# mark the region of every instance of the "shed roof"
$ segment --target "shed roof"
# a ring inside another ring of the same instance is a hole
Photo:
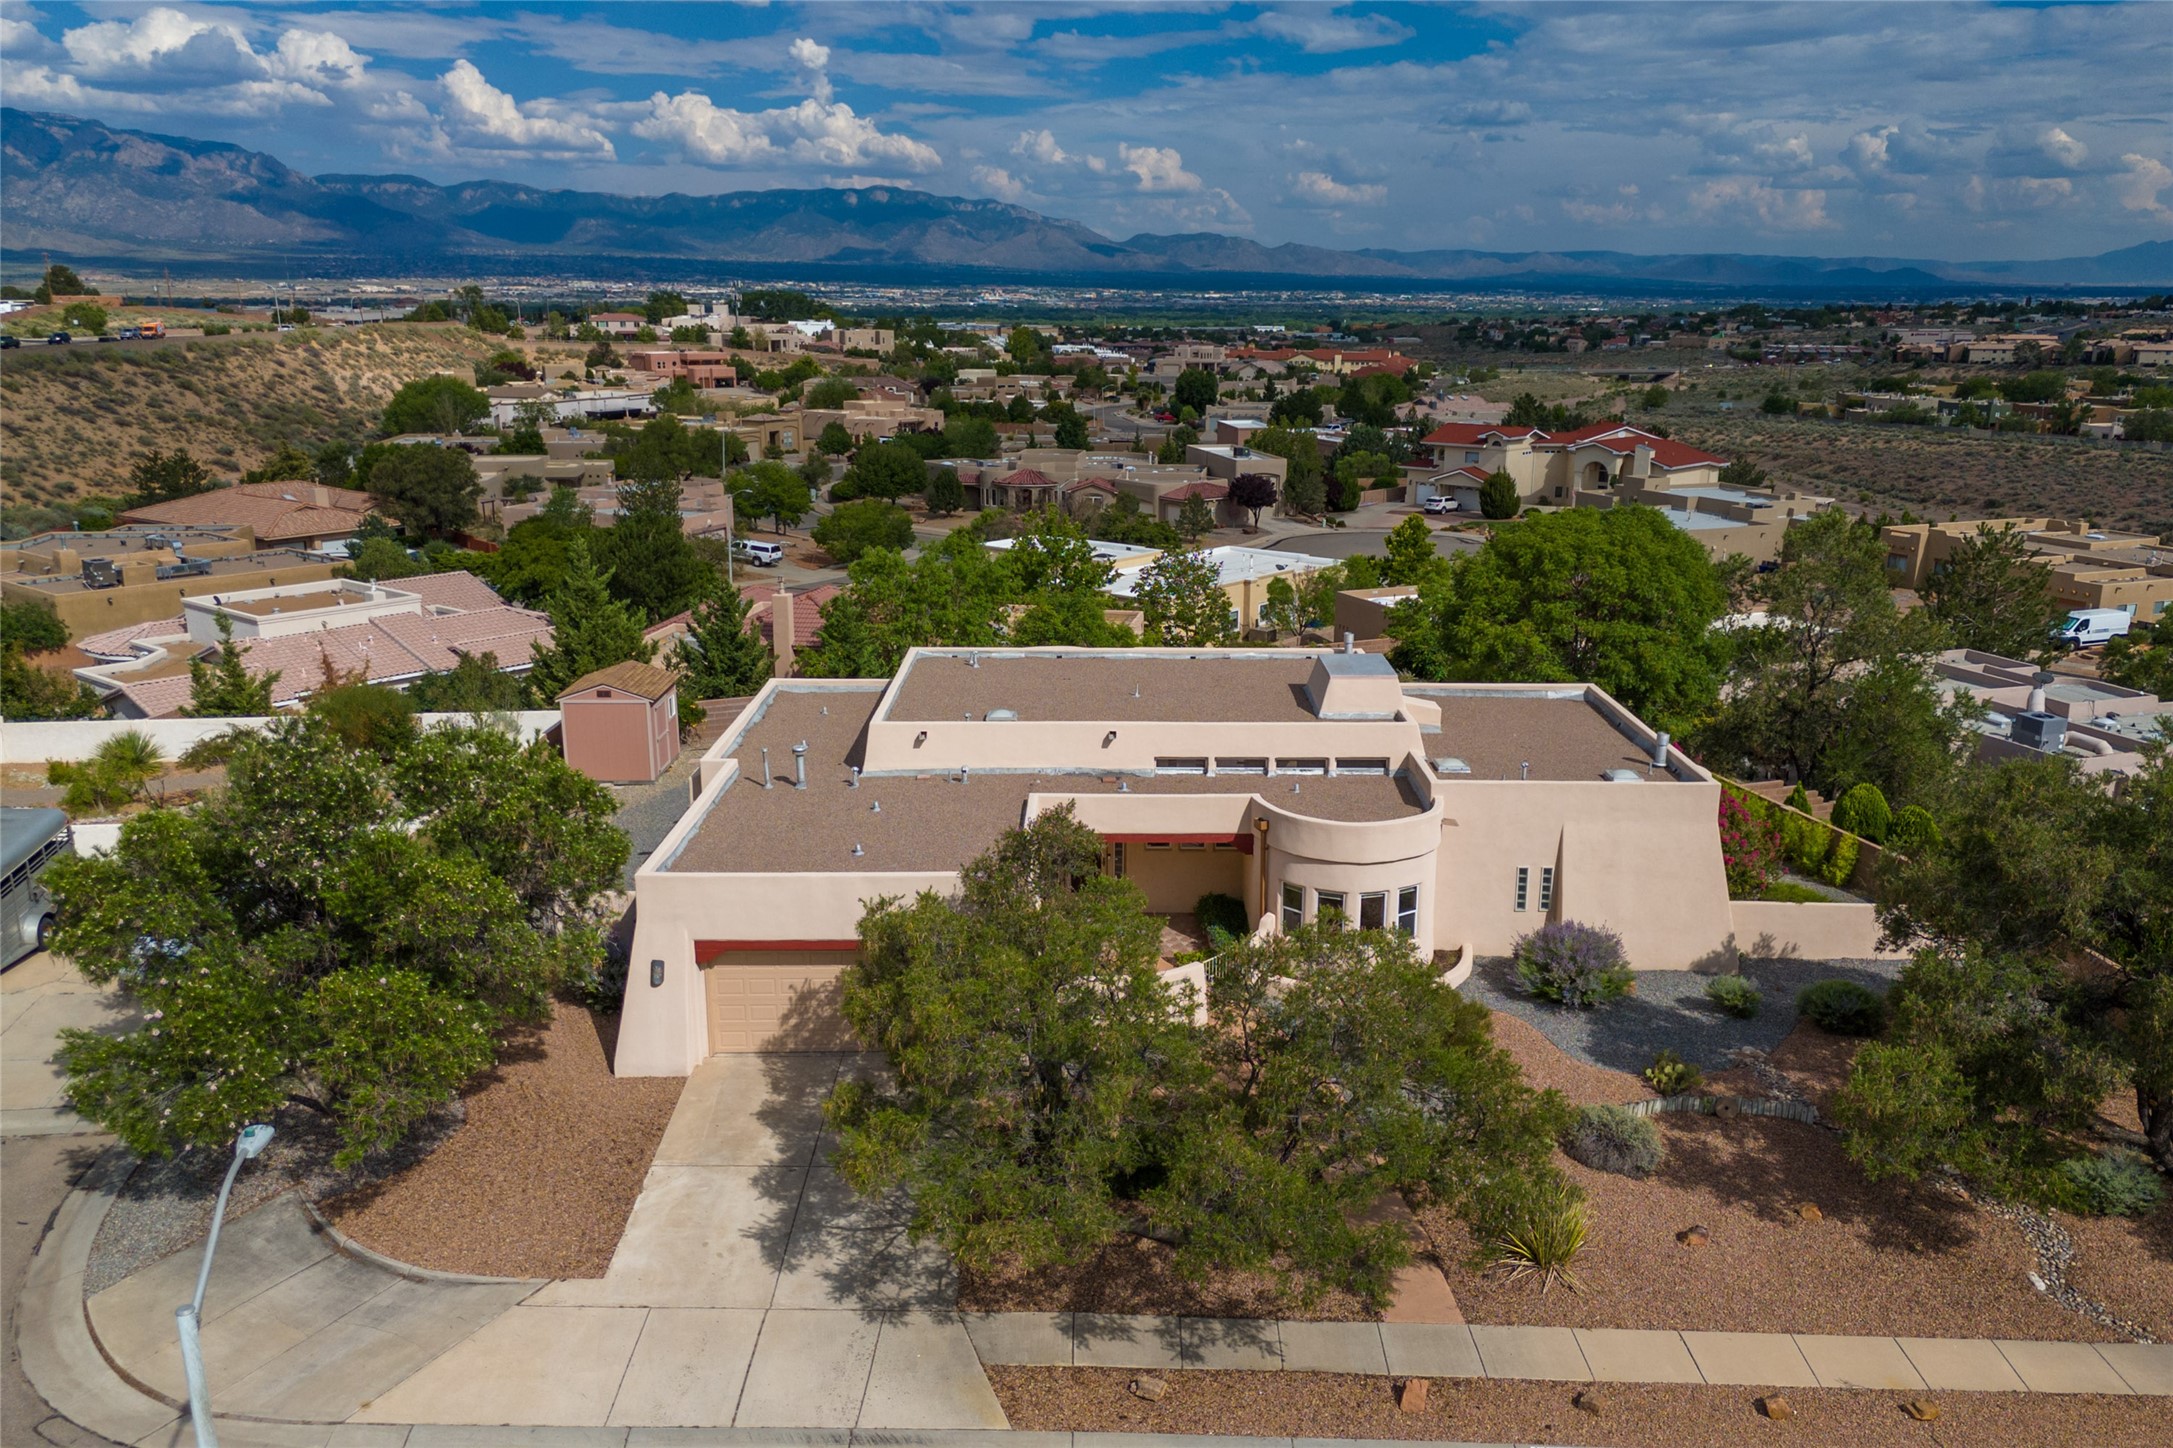
[[[629,660],[584,675],[555,696],[560,701],[593,689],[608,688],[639,696],[652,702],[662,699],[676,688],[679,676],[675,671],[646,663]]]

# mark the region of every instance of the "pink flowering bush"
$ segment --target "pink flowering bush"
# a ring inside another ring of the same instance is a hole
[[[1719,830],[1729,891],[1732,898],[1757,899],[1773,884],[1779,872],[1782,855],[1781,835],[1769,822],[1753,814],[1731,791],[1722,791],[1719,810]]]

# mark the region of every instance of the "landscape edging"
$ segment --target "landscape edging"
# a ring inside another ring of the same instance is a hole
[[[526,1285],[539,1289],[550,1280],[460,1273],[425,1268],[390,1257],[367,1247],[342,1232],[305,1196],[298,1195],[298,1200],[313,1226],[327,1237],[337,1251],[409,1280],[465,1285]]]

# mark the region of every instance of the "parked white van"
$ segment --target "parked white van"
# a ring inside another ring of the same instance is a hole
[[[2062,647],[2077,648],[2103,643],[2113,638],[2124,636],[2130,632],[2133,617],[2128,611],[2118,608],[2072,610],[2051,632],[2050,638]]]
[[[739,560],[756,566],[767,567],[775,566],[783,562],[784,552],[780,544],[765,541],[735,538],[732,545],[733,556]]]

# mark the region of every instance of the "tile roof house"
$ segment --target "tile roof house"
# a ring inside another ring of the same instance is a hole
[[[227,527],[248,533],[259,547],[280,546],[319,549],[327,542],[354,536],[377,507],[368,492],[304,482],[241,483],[185,497],[127,509],[118,515],[118,522],[205,527]]]

